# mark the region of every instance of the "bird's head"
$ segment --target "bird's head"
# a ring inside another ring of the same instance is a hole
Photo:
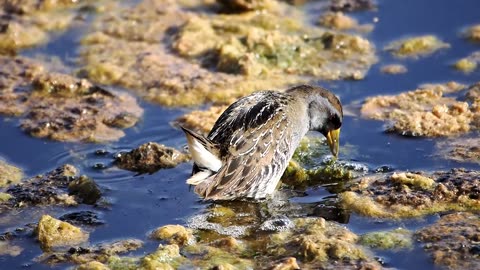
[[[333,155],[336,157],[338,156],[339,146],[340,127],[342,126],[343,114],[342,106],[338,98],[331,92],[321,87],[305,86],[300,86],[297,91],[301,91],[306,99],[308,108],[307,108],[309,119],[309,130],[321,132],[327,139],[327,142]]]

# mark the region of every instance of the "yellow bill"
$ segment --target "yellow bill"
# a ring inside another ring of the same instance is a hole
[[[335,158],[338,156],[339,148],[339,144],[340,128],[338,129],[329,131],[326,136],[328,145],[329,145],[331,152]]]

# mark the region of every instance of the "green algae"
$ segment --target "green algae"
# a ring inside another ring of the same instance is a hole
[[[391,249],[395,250],[404,249],[410,249],[413,247],[412,232],[405,229],[399,228],[389,231],[371,232],[360,236],[359,243],[366,246],[377,249]]]

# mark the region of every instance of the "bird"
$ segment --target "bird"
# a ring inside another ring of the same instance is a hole
[[[187,140],[188,148],[194,162],[191,177],[187,180],[187,184],[195,186],[194,191],[205,200],[222,201],[249,199],[259,200],[267,198],[273,194],[295,150],[308,131],[317,131],[324,135],[334,158],[338,157],[340,129],[343,118],[342,105],[338,98],[331,92],[319,86],[299,85],[284,91],[267,90],[255,92],[234,102],[220,115],[210,132],[206,137],[182,126]]]

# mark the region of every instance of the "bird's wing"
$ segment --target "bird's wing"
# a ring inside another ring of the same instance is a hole
[[[259,92],[258,94],[242,99],[235,103],[220,117],[209,136],[210,139],[223,148],[223,164],[217,174],[211,176],[209,180],[197,185],[196,192],[208,199],[232,199],[238,197],[247,197],[258,198],[265,197],[267,190],[273,190],[285,168],[292,151],[290,142],[291,134],[293,129],[286,112],[286,98],[283,94],[271,92]]]

